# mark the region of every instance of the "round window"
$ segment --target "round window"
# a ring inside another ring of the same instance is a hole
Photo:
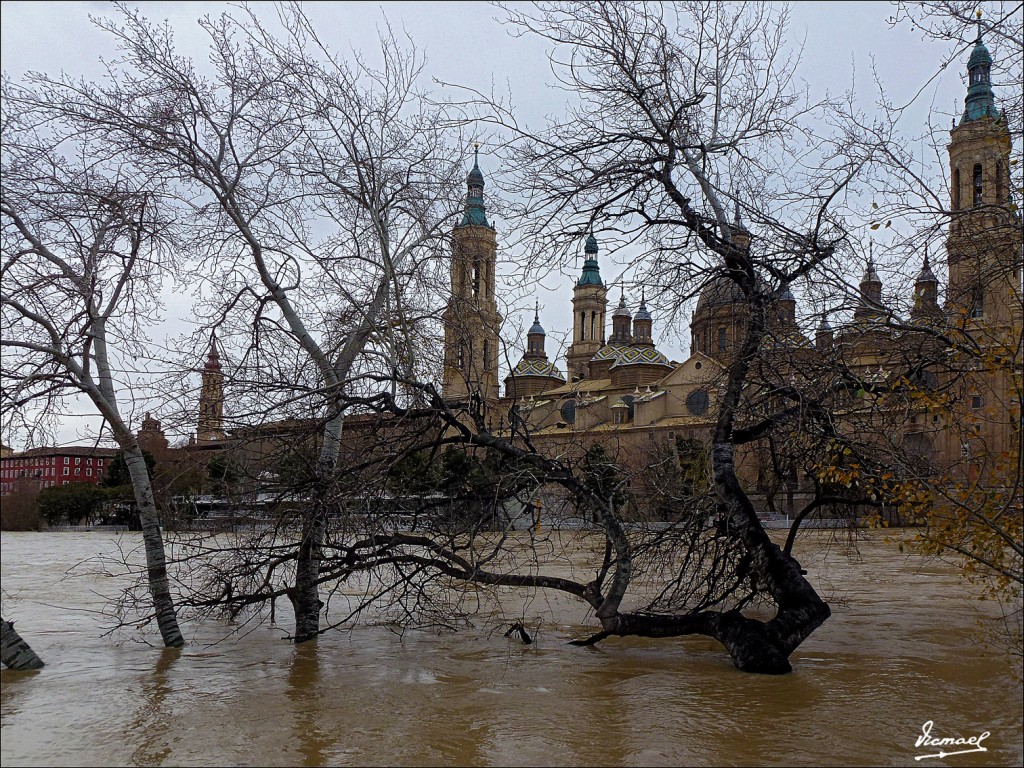
[[[710,398],[708,392],[704,390],[696,390],[689,395],[686,399],[686,407],[690,413],[697,416],[702,415],[708,410]]]
[[[560,414],[563,420],[568,424],[572,424],[575,422],[576,402],[574,399],[567,399],[562,404],[560,408]]]

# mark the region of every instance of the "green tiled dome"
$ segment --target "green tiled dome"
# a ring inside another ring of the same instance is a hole
[[[622,348],[617,360],[611,367],[612,369],[636,365],[660,365],[670,369],[670,363],[665,355],[653,348],[649,347],[628,347]]]
[[[564,381],[564,377],[555,365],[547,360],[527,359],[523,358],[513,370],[511,374],[514,377],[549,377]]]

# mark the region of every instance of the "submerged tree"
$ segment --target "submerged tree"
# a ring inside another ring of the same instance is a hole
[[[798,562],[769,539],[736,473],[737,448],[784,426],[787,415],[805,406],[797,392],[776,386],[756,409],[750,399],[766,350],[780,335],[776,319],[792,285],[828,274],[850,244],[838,208],[845,191],[872,156],[872,146],[851,140],[838,125],[827,135],[815,120],[834,117],[827,103],[810,104],[794,85],[794,59],[783,55],[786,14],[766,7],[597,4],[539,4],[532,10],[507,8],[511,24],[554,43],[553,63],[562,85],[579,103],[544,131],[513,138],[510,159],[520,170],[512,184],[529,192],[521,220],[546,247],[557,247],[587,228],[611,230],[643,248],[642,274],[647,284],[658,286],[663,303],[678,306],[712,282],[737,296],[744,309],[744,325],[732,343],[722,381],[710,456],[721,534],[734,544],[757,594],[776,606],[775,617],[765,622],[746,617],[738,609],[706,610],[676,603],[672,611],[631,614],[617,609],[629,586],[634,550],[627,538],[616,534],[610,514],[601,519],[612,547],[616,573],[597,615],[608,634],[672,635],[709,634],[724,643],[741,669],[766,672],[788,671],[788,656],[830,613],[804,576]]]
[[[0,618],[0,629],[3,633],[0,637],[0,660],[6,667],[16,670],[33,670],[42,668],[45,664],[14,628],[13,622]]]
[[[149,588],[160,634],[166,646],[183,645],[166,570],[166,560],[152,489],[141,448],[121,410],[129,359],[145,359],[145,328],[158,305],[157,290],[169,263],[162,249],[172,223],[166,219],[158,182],[77,133],[61,112],[38,100],[38,93],[5,81],[3,88],[2,233],[2,369],[5,383],[0,411],[6,421],[59,411],[64,397],[79,394],[88,397],[123,452],[142,523]]]
[[[123,9],[120,21],[98,22],[115,39],[123,54],[102,85],[39,77],[31,79],[32,96],[101,144],[103,152],[123,158],[174,192],[188,231],[180,230],[179,247],[195,259],[192,268],[213,282],[207,307],[212,322],[233,332],[237,352],[235,406],[248,425],[296,414],[316,425],[314,464],[310,465],[289,597],[294,605],[297,643],[317,637],[321,604],[318,592],[328,510],[332,507],[348,393],[360,393],[360,375],[382,369],[381,358],[400,360],[404,379],[425,368],[416,337],[423,289],[433,281],[433,264],[452,216],[463,148],[449,138],[455,122],[414,90],[422,63],[417,51],[406,52],[389,30],[382,38],[383,69],[375,69],[357,55],[346,62],[323,45],[297,4],[279,7],[280,34],[269,32],[251,10],[199,22],[209,37],[214,73],[204,77],[190,60],[176,53],[170,29],[151,24],[136,11]],[[295,534],[289,527],[276,547]]]

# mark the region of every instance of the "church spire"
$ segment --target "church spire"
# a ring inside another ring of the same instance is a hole
[[[641,302],[637,312],[633,319],[633,340],[634,346],[641,346],[654,347],[652,331],[652,317],[646,305],[645,288],[642,288]]]
[[[740,204],[738,196],[734,194],[734,219],[730,229],[730,238],[733,245],[742,250],[749,248],[751,237],[750,232],[742,220],[740,209]]]
[[[210,344],[206,363],[204,367],[204,371],[219,371],[221,370],[219,349],[215,331],[211,331]]]
[[[928,246],[926,242],[922,267],[915,280],[914,297],[914,305],[911,311],[911,318],[915,320],[939,315],[940,311],[938,304],[938,280],[931,268],[929,259]]]
[[[609,339],[609,343],[613,345],[627,345],[631,344],[633,340],[632,333],[632,316],[626,304],[624,297],[624,289],[622,289],[619,304],[612,314],[612,318],[613,330],[612,335]]]
[[[546,359],[545,343],[546,333],[539,320],[539,302],[535,302],[535,315],[533,324],[528,331],[527,336],[527,346],[526,357],[539,357]]]
[[[473,167],[467,176],[467,196],[464,215],[460,226],[490,226],[487,221],[485,211],[483,193],[485,183],[483,175],[478,164],[479,144],[474,144],[474,163]]]
[[[199,414],[197,428],[197,439],[201,444],[224,439],[226,435],[223,428],[224,392],[224,376],[220,361],[219,345],[214,330],[211,334],[207,359],[201,374],[201,388],[199,402]]]
[[[602,285],[597,257],[598,251],[598,242],[592,232],[586,240],[585,249],[585,259],[581,276],[578,281],[577,285]]]
[[[859,302],[854,314],[856,319],[861,319],[880,316],[883,312],[882,301],[882,282],[876,271],[873,259],[873,243],[869,242],[869,254],[864,274],[859,285],[860,293]]]
[[[991,55],[982,40],[981,11],[977,12],[978,32],[974,47],[968,62],[968,88],[963,116],[961,122],[967,122],[977,120],[983,117],[999,118],[999,113],[995,105],[990,72],[992,61]]]

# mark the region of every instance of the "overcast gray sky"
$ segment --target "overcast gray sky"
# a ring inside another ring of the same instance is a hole
[[[322,37],[338,49],[352,48],[372,54],[377,48],[377,30],[386,15],[393,27],[404,28],[427,56],[426,76],[447,82],[458,82],[487,92],[493,87],[509,92],[522,120],[533,124],[547,114],[560,112],[564,100],[550,85],[552,79],[541,40],[512,37],[499,22],[502,11],[482,2],[318,2],[305,5]],[[789,41],[804,48],[800,73],[814,96],[845,91],[854,83],[862,108],[870,108],[875,90],[870,68],[875,67],[893,103],[912,103],[903,118],[906,135],[919,136],[930,112],[940,125],[949,125],[949,116],[963,108],[963,61],[942,72],[937,71],[951,50],[946,44],[927,41],[906,25],[892,27],[887,23],[894,9],[886,2],[793,2]],[[110,4],[99,2],[2,2],[0,61],[4,73],[16,79],[29,70],[93,77],[102,73],[99,57],[114,55],[109,38],[90,24],[88,15],[114,14]],[[226,10],[229,4],[213,2],[151,2],[142,4],[145,14],[155,20],[169,20],[183,53],[205,60],[205,36],[195,23],[198,18]],[[554,271],[539,294],[544,324],[549,333],[549,356],[571,328],[571,280]],[[661,348],[671,359],[684,360],[686,328],[660,329],[657,307],[653,307],[656,335],[662,339]],[[77,441],[96,420],[83,416],[69,419],[58,437],[61,442]],[[185,297],[172,300],[167,312],[172,318],[188,316]],[[606,281],[618,277],[618,267],[610,259],[601,264]],[[271,18],[275,11],[269,4],[255,3],[258,14]],[[525,298],[519,315],[525,315],[534,302]],[[499,171],[480,158],[485,174]],[[19,436],[3,435],[20,449]],[[533,318],[511,317],[517,324]],[[501,239],[502,221],[496,222]]]

